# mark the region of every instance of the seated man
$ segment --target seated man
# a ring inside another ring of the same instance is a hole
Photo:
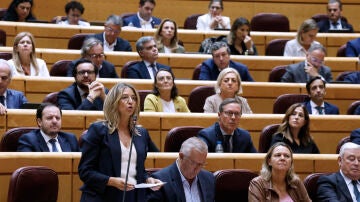
[[[126,78],[143,79],[150,79],[154,80],[154,77],[159,69],[166,69],[170,71],[171,71],[170,67],[161,64],[156,62],[158,58],[158,50],[154,38],[150,36],[144,36],[137,40],[136,44],[136,48],[138,53],[142,60],[142,61],[134,64],[129,67],[126,72]]]
[[[2,115],[6,114],[6,110],[9,109],[17,109],[21,108],[22,105],[27,102],[27,100],[23,93],[19,91],[10,89],[8,87],[11,82],[12,76],[12,74],[11,69],[6,60],[0,59],[0,79],[1,77],[0,84],[0,115]]]
[[[237,127],[239,124],[242,113],[242,107],[240,103],[236,99],[232,98],[228,98],[223,101],[220,105],[218,114],[219,122],[217,122],[213,125],[198,132],[198,137],[201,138],[208,146],[208,152],[215,152],[215,147],[217,146],[217,142],[221,141],[223,148],[224,152],[231,153],[257,153],[250,136],[249,132],[243,129]]]
[[[346,47],[346,53],[345,51],[346,57],[360,57],[360,38],[356,38],[356,39],[351,40],[347,42]]]
[[[310,81],[306,83],[306,88],[310,99],[307,101],[303,103],[306,107],[309,114],[318,115],[330,114],[334,114],[338,115],[339,111],[338,107],[334,105],[324,101],[324,97],[326,94],[326,83],[321,77],[317,76],[310,79]]]
[[[65,6],[65,10],[67,17],[65,21],[61,21],[61,16],[59,16],[58,15],[56,24],[67,25],[76,25],[89,27],[90,25],[90,23],[86,22],[81,20],[81,16],[83,15],[85,9],[81,3],[77,1],[69,1]]]
[[[74,134],[62,132],[60,131],[61,127],[62,113],[58,106],[50,103],[42,103],[37,110],[36,115],[36,120],[39,128],[21,136],[18,142],[18,151],[23,152],[79,152],[79,148],[76,136]]]
[[[212,59],[209,59],[203,62],[201,66],[200,71],[199,80],[217,80],[217,78],[221,70],[225,69],[223,68],[231,67],[237,70],[239,73],[242,81],[254,81],[249,72],[247,67],[244,65],[240,63],[230,60],[230,50],[226,43],[224,42],[215,42],[211,47]]]
[[[347,30],[343,32],[354,32],[352,25],[341,19],[342,9],[342,4],[340,0],[329,0],[328,2],[327,9],[328,19],[326,19],[322,20],[317,23],[319,28],[319,33],[325,33],[330,31],[328,30]]]
[[[73,71],[73,77],[75,78],[75,82],[67,88],[59,92],[58,97],[58,103],[61,109],[66,110],[103,110],[103,103],[105,99],[107,91],[102,83],[95,80],[98,74],[98,69],[90,60],[84,59],[79,59],[75,64]]]
[[[132,50],[130,43],[126,40],[123,39],[117,36],[120,34],[123,22],[120,16],[114,15],[110,15],[107,19],[104,25],[104,31],[105,32],[97,34],[88,36],[90,37],[94,37],[102,42],[105,51],[127,51],[131,52]]]
[[[207,145],[197,137],[191,137],[183,142],[179,152],[179,155],[176,161],[171,165],[152,174],[152,177],[168,183],[163,185],[159,191],[152,191],[148,196],[148,202],[156,202],[160,201],[164,202],[177,201],[194,201],[213,202],[215,195],[215,179],[212,173],[202,169],[202,168],[206,163],[206,159],[208,151]]]
[[[317,195],[317,201],[360,201],[360,195],[359,190],[360,186],[359,182],[360,174],[360,165],[359,161],[360,157],[360,145],[351,142],[347,142],[341,147],[340,152],[338,158],[338,163],[341,171],[328,175],[320,176],[317,182],[318,186]]]
[[[332,82],[332,77],[330,68],[324,65],[323,65],[326,52],[325,48],[321,44],[317,44],[311,47],[310,47],[306,55],[306,60],[298,63],[289,65],[286,70],[286,73],[282,76],[281,81],[284,82],[301,83],[305,83],[309,81],[313,77],[317,76],[321,76],[326,82]]]
[[[139,8],[137,14],[135,14],[124,19],[124,26],[129,26],[146,29],[151,29],[155,28],[155,26],[160,24],[162,20],[153,16],[152,17],[152,13],[156,5],[156,4],[155,0],[140,0],[139,3]]]
[[[101,78],[118,78],[118,76],[115,69],[115,66],[109,62],[105,60],[104,61],[105,56],[102,42],[99,40],[95,38],[89,38],[85,40],[81,49],[81,55],[83,59],[87,59],[91,61],[97,67],[99,71],[99,75],[97,75]],[[68,66],[67,69],[67,76],[72,78],[73,74],[73,70],[75,65],[79,60],[80,59],[72,61]]]
[[[360,71],[356,71],[356,72],[351,73],[345,76],[344,78],[344,82],[350,83],[353,84],[360,84]],[[360,44],[360,39],[359,42]],[[359,47],[360,49],[360,46]]]

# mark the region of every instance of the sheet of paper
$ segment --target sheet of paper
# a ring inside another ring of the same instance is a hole
[[[145,183],[137,184],[136,183],[135,188],[149,188],[161,185],[166,184],[166,182],[161,182],[163,183],[151,184]]]

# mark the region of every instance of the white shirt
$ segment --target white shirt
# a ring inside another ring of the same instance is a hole
[[[352,183],[352,180],[344,175],[342,171],[340,169],[340,172],[345,181],[346,184],[351,195],[351,197],[353,200],[353,202],[357,202],[354,192],[354,187]],[[357,185],[357,189],[360,190],[360,186],[358,181]]]
[[[285,46],[284,52],[284,56],[299,57],[305,57],[307,52],[304,47],[300,44],[298,43],[297,39],[293,39],[289,41],[288,41]],[[310,47],[310,48],[314,46],[316,44],[320,44],[319,42],[315,41],[313,41]]]
[[[83,21],[79,20],[78,23],[79,26],[89,27],[90,25],[90,23]],[[68,21],[69,20],[64,20],[66,21],[61,21],[56,24],[65,25],[70,25]]]
[[[201,202],[201,198],[200,194],[201,194],[198,187],[198,177],[196,176],[192,183],[192,187],[186,179],[181,172],[181,171],[178,164],[178,160],[176,160],[176,164],[181,178],[184,191],[186,202]],[[208,191],[206,190],[205,190],[203,191]]]
[[[116,40],[111,44],[110,44],[106,41],[105,32],[103,34],[104,41],[103,46],[104,51],[114,51],[114,47],[116,46],[117,42],[117,40]]]
[[[210,28],[210,23],[212,22],[212,18],[210,13],[203,15],[198,17],[197,22],[197,26],[196,24],[197,30],[207,31],[214,30]],[[221,16],[224,23],[225,23],[225,27],[219,24],[220,25],[216,28],[223,29],[230,29],[230,18],[225,16]]]
[[[128,177],[128,184],[133,184],[133,185],[137,184],[136,177],[136,168],[137,154],[135,146],[135,144],[134,143],[132,149],[131,153],[131,157],[129,170]],[[124,179],[126,179],[127,165],[128,167],[130,149],[130,145],[129,144],[129,148],[126,148],[120,139],[121,155],[121,173],[120,177]]]
[[[151,22],[152,22],[152,17],[150,17],[149,21],[147,21],[141,18],[139,14],[139,12],[137,12],[137,16],[138,16],[140,22],[141,28],[146,29],[153,29]]]
[[[330,26],[330,28],[328,29],[333,30],[341,30],[342,29],[341,18],[339,18],[337,22],[337,26],[334,26],[332,22],[332,21],[329,20]]]
[[[175,108],[172,98],[171,101],[166,101],[160,98],[162,103],[163,108],[163,112],[172,113],[176,112],[175,109]]]
[[[48,77],[50,77],[48,69],[44,60],[40,59],[37,58],[36,60],[38,64],[39,69],[39,73],[38,75],[34,75],[36,74],[35,68],[31,63],[30,68],[30,76]],[[13,77],[14,76],[25,76],[24,72],[18,72],[16,69],[13,59],[11,59],[7,61],[11,69]]]
[[[62,152],[62,150],[58,140],[57,136],[54,138],[52,138],[47,135],[41,130],[40,131],[40,132],[46,143],[48,148],[49,148],[50,153],[51,152],[53,151],[52,146],[52,144],[48,141],[51,139],[56,139],[56,140],[55,144],[58,152]]]
[[[144,61],[145,64],[147,68],[149,73],[152,80],[154,80],[154,76],[152,68],[150,65],[152,64],[146,61]],[[156,62],[154,63],[155,67],[156,72],[158,70],[156,66]]]
[[[319,111],[315,108],[319,105],[316,104],[312,101],[310,101],[311,111],[312,109],[312,115],[319,115]],[[321,105],[321,106],[323,110],[323,114],[325,114],[325,112],[324,101]]]

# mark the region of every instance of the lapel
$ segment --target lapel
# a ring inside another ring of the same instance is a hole
[[[142,74],[142,77],[146,79],[150,79],[151,77],[147,68],[144,61],[143,61],[139,64],[141,65],[140,68],[140,74]]]
[[[203,176],[201,175],[202,171],[200,171],[198,175],[197,174],[199,185],[199,191],[201,195],[201,199],[204,201],[207,201],[206,194],[205,194],[207,190],[204,189],[207,187],[207,186],[200,176]]]
[[[82,101],[82,99],[78,90],[77,87],[76,83],[74,83],[73,86],[75,93],[74,102],[76,103],[76,107],[77,106],[81,105]]]
[[[44,139],[41,134],[40,129],[38,129],[35,134],[38,142],[39,148],[41,152],[50,152],[50,151]]]
[[[310,101],[309,101],[305,103],[305,106],[308,111],[309,114],[312,114],[312,110],[311,106]]]
[[[71,147],[67,139],[63,137],[63,135],[59,132],[58,136],[58,140],[62,150],[62,152],[71,152]]]
[[[336,179],[338,186],[337,186],[339,190],[339,191],[343,197],[347,199],[347,201],[352,201],[351,195],[349,190],[345,182],[345,181],[341,175],[340,172],[337,172],[336,175]]]
[[[138,14],[135,14],[135,18],[132,18],[135,20],[131,22],[133,23],[134,27],[138,27],[141,28],[140,21],[140,20],[137,15]]]
[[[121,169],[121,149],[119,137],[116,129],[112,134],[107,133],[106,136],[108,137],[105,139],[109,141],[106,143],[109,147],[111,152],[111,159],[115,176],[116,177],[120,177]]]
[[[177,162],[173,163],[170,171],[171,173],[171,183],[173,187],[174,193],[176,196],[176,200],[174,201],[186,202],[185,194],[184,191],[180,174],[177,167],[176,163]]]

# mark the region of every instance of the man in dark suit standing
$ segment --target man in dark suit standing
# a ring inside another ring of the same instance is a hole
[[[171,68],[165,65],[160,64],[155,61],[158,59],[158,50],[154,38],[150,36],[144,36],[137,40],[136,44],[136,48],[138,53],[142,60],[141,62],[138,62],[129,66],[127,70],[126,71],[126,78],[143,79],[154,79],[154,76],[159,69],[166,69],[170,71],[171,71]]]
[[[224,152],[229,153],[255,153],[257,152],[254,146],[249,132],[245,130],[238,127],[242,113],[242,107],[240,103],[236,99],[232,98],[227,98],[220,104],[218,113],[219,121],[207,128],[203,129],[198,133],[198,137],[202,139],[208,146],[208,152],[214,152],[218,142],[220,141],[222,144]]]
[[[156,17],[152,16],[152,13],[156,5],[156,4],[155,0],[140,0],[139,3],[139,8],[137,14],[135,14],[124,19],[124,26],[129,26],[146,29],[151,29],[155,28],[155,26],[160,24],[162,20]]]
[[[215,193],[215,179],[212,173],[202,169],[203,165],[205,167],[208,150],[207,146],[203,141],[196,137],[191,137],[183,142],[179,152],[179,156],[173,164],[152,174],[153,177],[167,183],[158,191],[151,191],[148,196],[148,202],[181,202],[192,201],[213,202]]]
[[[315,76],[317,77],[313,77],[310,81],[306,83],[306,88],[310,99],[304,102],[304,104],[306,107],[309,114],[317,115],[334,114],[338,115],[339,111],[338,107],[334,105],[324,101],[324,98],[326,94],[326,82],[319,76]]]
[[[131,52],[132,50],[130,43],[128,41],[118,37],[121,31],[121,28],[123,24],[123,21],[121,17],[116,15],[110,15],[107,19],[104,25],[104,32],[97,34],[93,35],[89,35],[89,38],[93,37],[99,40],[103,43],[104,50],[107,51],[126,51]]]
[[[18,151],[25,152],[79,152],[79,148],[77,140],[75,135],[70,133],[61,132],[60,129],[61,129],[62,113],[60,109],[56,105],[49,103],[42,103],[37,110],[36,115],[36,119],[39,129],[37,129],[21,136],[18,143]]]
[[[360,174],[360,145],[351,142],[347,142],[341,147],[338,159],[338,163],[341,171],[328,175],[324,175],[319,178],[317,184],[318,184],[317,197],[318,201],[360,201],[360,192],[359,194],[360,186],[359,182]]]
[[[81,49],[81,59],[87,59],[91,61],[95,66],[96,64],[98,71],[99,69],[99,75],[97,75],[101,78],[118,78],[118,76],[115,69],[115,66],[109,62],[105,60],[105,56],[102,42],[95,38],[89,38],[85,40]],[[67,76],[72,78],[73,74],[73,70],[75,65],[80,59],[72,61],[68,66],[67,69]]]
[[[76,62],[72,73],[75,81],[72,85],[65,89],[59,92],[57,100],[59,105],[61,109],[66,110],[103,110],[103,103],[105,99],[107,91],[102,83],[95,80],[98,74],[98,68],[89,60],[85,59],[81,59]]]
[[[19,109],[23,104],[27,102],[27,100],[23,93],[19,91],[10,89],[8,87],[11,82],[12,77],[12,73],[10,67],[7,62],[6,60],[0,59],[0,111],[0,115],[4,115],[5,114],[7,109]]]
[[[319,33],[326,33],[330,31],[328,30],[344,30],[344,32],[349,32],[353,33],[354,31],[352,25],[341,19],[342,8],[342,4],[340,0],[329,0],[327,7],[327,9],[328,19],[326,19],[322,20],[317,23],[319,28]]]

